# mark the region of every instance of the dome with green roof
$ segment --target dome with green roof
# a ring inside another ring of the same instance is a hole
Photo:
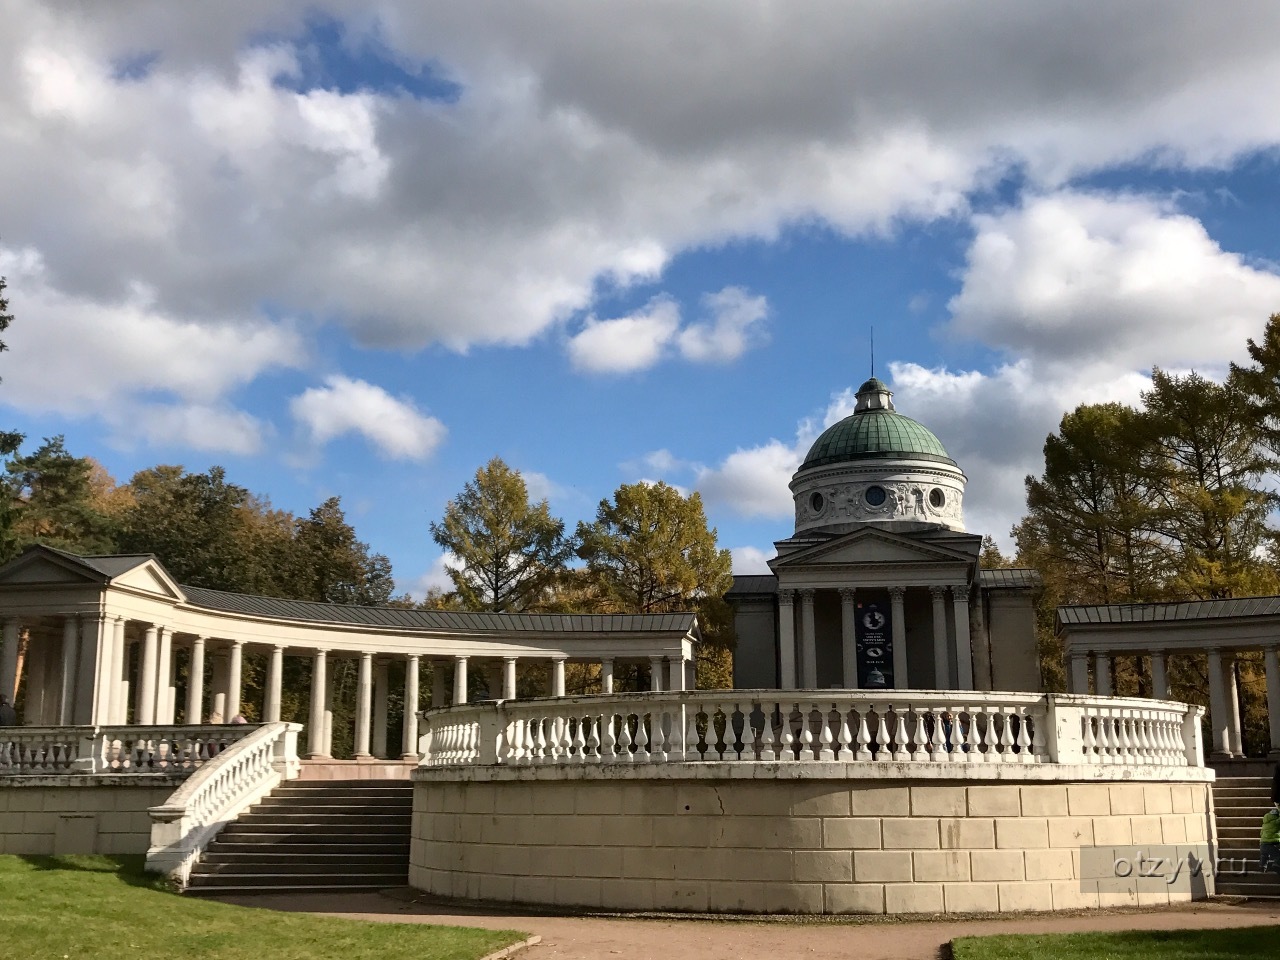
[[[887,385],[873,377],[864,383],[857,392],[858,403],[854,413],[828,428],[811,447],[800,469],[852,461],[882,459],[918,459],[955,465],[938,438],[924,425],[895,411]]]

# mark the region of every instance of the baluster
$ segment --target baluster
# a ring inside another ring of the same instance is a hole
[[[1043,727],[1045,721],[1043,717],[1037,715],[1029,718],[1032,729],[1032,741],[1031,746],[1032,762],[1039,763],[1046,761],[1047,747],[1045,740]]]
[[[888,730],[887,721],[888,705],[876,704],[875,708],[877,723],[873,754],[876,762],[888,762],[891,757],[891,740]]]
[[[1100,712],[1097,717],[1097,750],[1100,763],[1112,763],[1109,723],[1109,718]]]
[[[893,707],[896,720],[894,738],[893,760],[906,762],[911,760],[906,722],[906,715],[910,707]]]
[[[780,749],[780,744],[776,741],[774,736],[773,713],[776,708],[775,704],[763,702],[759,705],[762,715],[762,723],[760,733],[760,752],[759,757],[760,761],[765,762],[776,760]]]
[[[821,729],[819,736],[819,753],[817,758],[821,761],[830,762],[836,760],[836,754],[832,748],[835,738],[832,733],[832,727],[830,711],[822,711],[820,715]],[[837,704],[832,704],[831,710],[838,710]]]
[[[618,759],[618,739],[616,731],[617,717],[614,707],[610,707],[602,716],[602,733],[603,737],[602,754],[602,762],[612,762]]]
[[[729,740],[731,735],[728,729],[729,723],[723,704],[708,704],[707,746],[709,751],[714,751],[718,760],[726,760],[729,748]]]
[[[783,748],[782,759],[793,762],[796,758],[796,739],[793,732],[793,723],[792,718],[793,710],[798,712],[798,704],[790,705],[783,711],[781,719],[782,727],[781,741]]]
[[[635,754],[637,762],[647,762],[651,758],[648,756],[650,739],[646,724],[647,714],[636,713],[637,720],[636,731],[633,741],[635,748]]]
[[[870,747],[872,741],[867,722],[868,708],[864,706],[858,710],[858,727],[856,735],[857,749],[854,755],[856,761],[866,761],[874,758]]]
[[[534,759],[537,764],[549,763],[547,735],[547,719],[539,714],[531,720],[534,725]]]
[[[754,743],[748,743],[750,736],[750,728],[748,712],[742,709],[741,703],[735,702],[730,705],[726,721],[728,731],[733,737],[733,747],[736,760],[742,760],[745,752],[749,749],[754,753]],[[740,733],[734,721],[740,714],[742,722]]]
[[[929,748],[930,738],[929,731],[928,708],[923,706],[907,707],[912,723],[905,729],[909,730],[907,741],[904,745],[910,755],[909,759],[914,762],[921,762],[929,759]]]
[[[982,712],[984,727],[983,743],[984,747],[983,756],[984,762],[994,763],[1000,762],[999,749],[999,736],[996,730],[996,713],[993,707],[987,706]]]
[[[574,751],[573,762],[580,764],[585,762],[587,745],[587,739],[584,732],[584,728],[589,722],[589,718],[576,717],[576,734],[573,740],[572,747]]]
[[[1002,762],[1017,762],[1017,757],[1013,750],[1016,741],[1013,729],[1017,717],[1016,708],[1011,707],[1006,710],[1002,710],[1000,715],[1002,726],[1000,740],[1000,753]]]
[[[591,715],[587,720],[589,732],[586,742],[587,757],[598,764],[601,760],[601,742],[599,734],[601,719],[600,715]]]
[[[618,740],[619,758],[624,762],[630,763],[634,762],[632,747],[632,737],[630,731],[630,715],[625,711],[618,715],[619,725],[619,735]]]
[[[1028,728],[1029,724],[1026,706],[1015,708],[1018,721],[1018,730],[1016,742],[1019,762],[1024,763],[1031,763],[1034,759],[1031,754],[1032,739]]]
[[[852,749],[853,737],[848,721],[848,711],[837,705],[839,727],[838,728],[838,742],[836,760],[843,762],[847,762],[853,759],[853,753]]]
[[[1128,718],[1118,714],[1115,721],[1117,729],[1118,762],[1127,764],[1132,761],[1134,752],[1133,745],[1130,735],[1130,723]]]
[[[809,761],[814,759],[814,736],[811,725],[813,705],[809,703],[798,704],[799,719],[801,724],[799,737],[800,747],[800,760]]]
[[[698,720],[700,713],[698,704],[690,701],[685,708],[685,745],[684,758],[686,762],[699,762],[703,759],[699,748]]]
[[[935,762],[948,762],[951,758],[948,748],[949,733],[945,719],[946,708],[938,708],[931,712],[934,726],[932,741],[932,752],[931,759]]]
[[[1086,763],[1097,763],[1097,744],[1094,726],[1094,718],[1086,712],[1082,717],[1082,736],[1083,752]]]

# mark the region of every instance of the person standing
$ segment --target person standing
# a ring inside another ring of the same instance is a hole
[[[0,727],[11,726],[17,726],[17,718],[16,711],[6,695],[0,694]]]

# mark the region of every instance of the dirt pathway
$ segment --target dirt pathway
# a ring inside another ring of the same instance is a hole
[[[311,894],[223,898],[225,902],[281,910],[318,913],[372,921],[446,924],[520,930],[543,937],[540,944],[520,953],[521,960],[782,960],[812,956],[828,960],[937,960],[946,944],[956,937],[984,934],[1166,929],[1198,929],[1280,924],[1280,902],[1254,902],[1238,905],[1211,903],[1177,908],[963,920],[789,920],[649,919],[536,915],[500,910],[486,911],[373,893]]]

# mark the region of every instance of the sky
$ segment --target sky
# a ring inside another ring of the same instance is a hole
[[[852,392],[873,370],[892,385],[898,410],[930,427],[967,474],[966,525],[1005,544],[1023,509],[1023,478],[1042,469],[1041,446],[1064,412],[1085,401],[1138,402],[1153,367],[1220,377],[1280,305],[1280,5],[1237,2],[839,2],[389,2],[0,2],[0,263],[15,320],[0,358],[0,422],[29,440],[63,434],[72,453],[95,457],[120,481],[156,463],[225,467],[230,478],[299,515],[337,494],[361,537],[392,560],[399,588],[419,595],[446,576],[428,527],[485,461],[502,456],[571,528],[622,483],[659,479],[700,495],[737,572],[758,572],[794,523],[788,480],[821,429],[852,411]]]

